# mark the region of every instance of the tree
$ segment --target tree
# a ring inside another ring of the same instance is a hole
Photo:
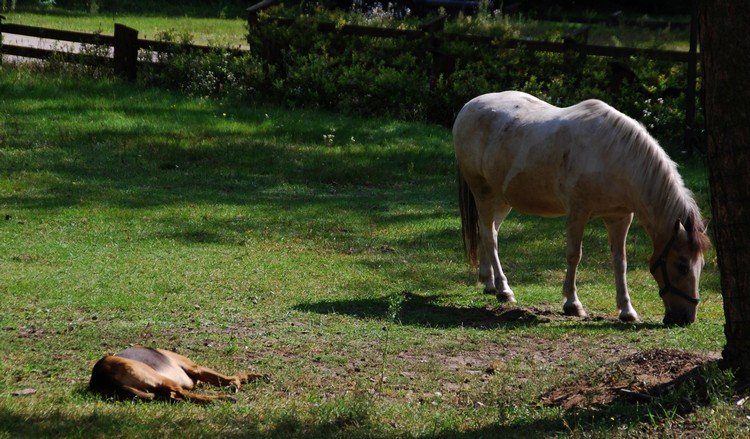
[[[704,84],[707,139],[707,159],[712,201],[712,223],[724,304],[726,345],[723,352],[724,364],[738,371],[738,379],[750,381],[750,35],[748,25],[750,21],[750,2],[746,0],[702,0],[700,11],[701,19],[701,49]]]

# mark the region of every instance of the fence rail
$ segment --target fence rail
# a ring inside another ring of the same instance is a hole
[[[130,80],[134,80],[138,64],[149,61],[138,60],[137,51],[144,50],[161,53],[171,53],[186,50],[209,53],[220,49],[209,46],[137,38],[138,31],[120,24],[115,24],[113,35],[64,30],[40,27],[11,23],[4,23],[0,22],[0,34],[10,34],[94,46],[111,48],[108,55],[103,54],[77,53],[57,47],[45,48],[14,45],[0,42],[0,55],[5,55],[45,60],[55,57],[67,62],[89,65],[102,65],[114,67],[117,74]],[[222,50],[238,57],[248,52],[244,50],[227,48]],[[128,53],[130,57],[121,56]]]

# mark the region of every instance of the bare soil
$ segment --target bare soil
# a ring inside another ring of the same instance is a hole
[[[494,321],[499,324],[506,323],[529,323],[533,324],[540,323],[547,323],[553,321],[571,320],[588,321],[599,321],[608,320],[616,323],[620,320],[599,315],[591,314],[586,317],[581,317],[567,316],[559,309],[553,309],[549,307],[522,307],[505,305],[501,305],[494,307],[489,305],[484,309],[492,315]]]
[[[653,349],[630,355],[599,369],[595,373],[585,377],[579,377],[574,383],[554,389],[544,396],[543,403],[552,406],[560,406],[567,410],[583,409],[611,404],[617,400],[646,403],[657,397],[665,394],[687,380],[692,378],[700,367],[718,359],[718,355],[706,355],[669,349]]]

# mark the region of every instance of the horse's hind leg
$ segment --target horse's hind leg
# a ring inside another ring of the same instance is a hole
[[[563,294],[565,298],[565,302],[563,306],[563,310],[566,315],[585,317],[587,314],[577,296],[576,277],[577,267],[581,259],[582,251],[581,247],[584,229],[585,225],[588,220],[588,215],[578,214],[570,214],[568,218],[567,229],[567,244],[566,249],[567,269],[563,287]]]
[[[607,227],[615,277],[616,295],[616,301],[619,313],[619,319],[626,322],[637,321],[638,315],[631,303],[627,288],[626,275],[627,261],[625,247],[625,243],[628,231],[634,215],[631,213],[622,218],[610,219],[605,219],[605,223]]]
[[[480,250],[480,266],[479,271],[480,279],[485,285],[484,293],[495,294],[499,301],[516,302],[514,294],[509,285],[500,263],[498,253],[497,233],[500,225],[511,210],[510,206],[502,205],[498,207],[486,200],[477,200],[477,208],[479,216]]]

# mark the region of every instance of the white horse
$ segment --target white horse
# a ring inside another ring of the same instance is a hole
[[[674,163],[642,125],[599,100],[588,100],[566,108],[558,108],[523,92],[509,91],[482,95],[468,102],[458,114],[453,129],[454,143],[460,174],[460,203],[465,251],[473,265],[479,256],[479,278],[485,285],[485,292],[496,294],[500,301],[516,302],[497,254],[497,230],[513,207],[524,213],[548,217],[567,216],[567,268],[563,288],[565,315],[587,315],[577,295],[576,270],[581,258],[581,244],[585,224],[592,218],[602,217],[607,227],[614,268],[617,306],[621,321],[639,320],[627,291],[625,241],[634,213],[651,238],[654,250],[650,260],[651,272],[658,284],[665,308],[664,324],[688,324],[695,321],[699,299],[698,285],[703,263],[703,254],[710,244],[700,212],[690,191],[686,189]]]

